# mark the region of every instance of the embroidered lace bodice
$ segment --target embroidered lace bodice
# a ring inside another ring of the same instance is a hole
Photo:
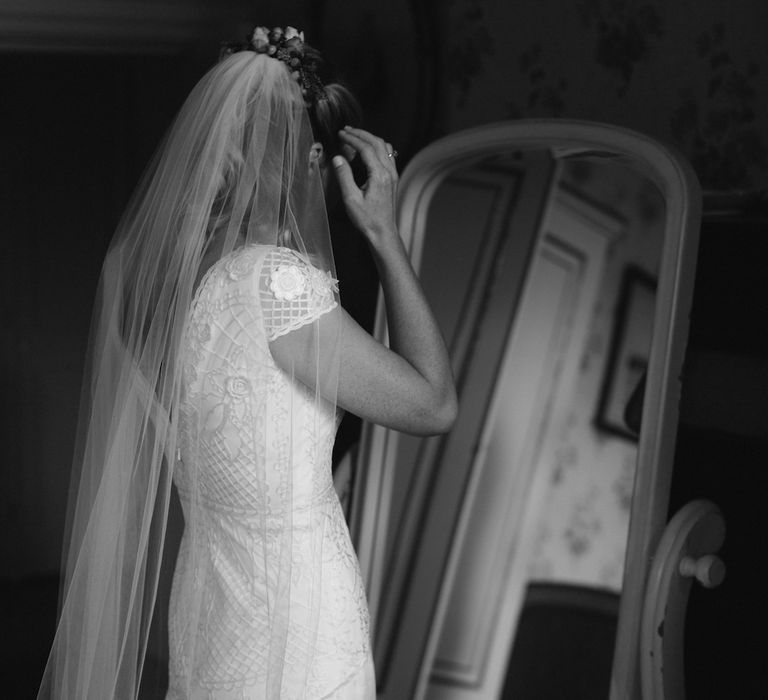
[[[189,314],[180,354],[184,385],[179,410],[181,444],[173,477],[184,509],[185,529],[175,570],[169,618],[170,669],[168,698],[245,699],[375,698],[364,586],[331,476],[331,451],[338,423],[336,409],[282,371],[272,359],[268,342],[317,319],[335,307],[334,280],[285,247],[249,246],[237,250],[215,264],[201,281]],[[268,678],[281,677],[279,695],[267,692]],[[186,693],[184,678],[192,677],[190,694]]]

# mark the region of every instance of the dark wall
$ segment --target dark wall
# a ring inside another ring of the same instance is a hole
[[[3,319],[1,428],[0,521],[4,523],[0,546],[0,559],[4,578],[57,571],[81,379],[92,303],[103,256],[123,208],[150,155],[200,70],[202,58],[189,55],[146,57],[20,54],[0,56],[0,83],[4,92],[0,120],[2,150],[0,236]]]
[[[188,92],[217,57],[214,51],[179,51],[166,55],[1,54],[0,79],[5,95],[0,117],[2,151],[0,231],[1,293],[4,324],[1,349],[3,390],[0,411],[2,466],[0,473],[0,522],[5,523],[0,538],[0,578],[17,579],[40,574],[53,575],[58,570],[82,374],[93,300],[103,257],[122,212],[150,158]],[[375,270],[362,238],[351,229],[342,210],[331,213],[343,303],[364,326],[371,327],[377,290]],[[337,455],[357,439],[360,422],[350,417],[340,429]]]
[[[34,697],[53,635],[58,583],[57,578],[82,373],[92,304],[103,256],[116,225],[141,172],[184,97],[210,61],[210,56],[188,53],[148,56],[45,54],[0,54],[0,263],[1,363],[0,446],[0,618],[3,622],[3,638],[0,642],[5,697]]]
[[[726,577],[720,587],[708,591],[697,584],[692,585],[686,628],[685,662],[688,698],[761,698],[768,684],[768,648],[764,622],[768,617],[764,583],[768,570],[763,554],[768,526],[768,471],[768,341],[763,330],[768,313],[768,292],[765,273],[768,256],[768,206],[755,204],[724,214],[706,214],[702,228],[689,343],[682,385],[682,406],[670,503],[670,516],[691,499],[703,498],[713,501],[722,509],[726,524],[726,539],[720,554],[726,566]]]

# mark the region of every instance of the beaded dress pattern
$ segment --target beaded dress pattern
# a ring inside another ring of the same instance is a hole
[[[268,342],[320,318],[335,307],[335,280],[290,249],[253,245],[238,249],[215,264],[202,279],[190,311],[180,354],[184,379],[179,411],[181,443],[173,478],[184,510],[185,528],[174,574],[169,617],[170,666],[168,700],[254,700],[375,699],[367,603],[357,560],[332,480],[331,453],[339,418],[335,408],[280,369],[273,360]]]

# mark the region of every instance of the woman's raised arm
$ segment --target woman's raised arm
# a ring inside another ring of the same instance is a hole
[[[355,184],[348,161],[340,156],[335,156],[333,163],[339,182],[344,203],[351,220],[367,239],[377,266],[384,294],[391,348],[385,347],[366,332],[342,309],[336,309],[320,318],[320,340],[334,337],[337,329],[341,334],[341,362],[336,402],[343,408],[369,421],[413,434],[434,434],[451,429],[457,413],[457,401],[449,358],[441,333],[408,258],[395,224],[395,197],[398,177],[391,148],[382,140],[365,131],[348,127],[340,133],[340,140],[361,156],[369,175],[362,189]],[[313,332],[308,327],[276,339],[269,345],[279,366],[290,367],[299,379],[311,385],[316,383],[314,362],[297,356],[294,349],[303,345],[292,341],[289,335]]]

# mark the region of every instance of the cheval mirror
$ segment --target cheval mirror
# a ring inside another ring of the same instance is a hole
[[[607,125],[557,120],[497,123],[448,136],[419,152],[401,175],[398,211],[400,231],[449,345],[461,407],[455,428],[446,436],[421,439],[366,425],[356,459],[349,523],[368,589],[380,699],[478,700],[551,697],[533,684],[562,676],[570,687],[567,697],[639,698],[638,648],[645,584],[652,555],[666,523],[682,366],[693,283],[700,209],[700,190],[690,166],[672,150],[638,133]],[[387,339],[382,308],[377,315],[376,337]]]

